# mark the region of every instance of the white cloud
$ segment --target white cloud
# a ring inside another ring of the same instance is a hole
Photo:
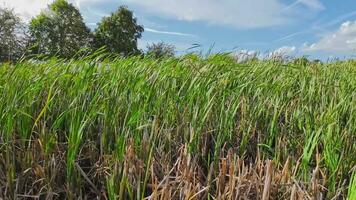
[[[52,3],[55,0],[0,0],[0,6],[9,8],[14,9],[15,12],[18,13],[23,20],[28,21],[33,17],[39,14],[43,9],[47,8],[47,5]],[[83,2],[88,3],[93,3],[100,2],[100,0],[70,0],[68,1],[72,3],[79,8],[81,3]]]
[[[356,50],[356,21],[347,21],[342,24],[339,29],[334,32],[330,34],[328,34],[323,37],[317,42],[313,44],[309,45],[305,43],[302,50],[306,52],[319,51],[333,52],[340,53],[349,53]]]
[[[144,12],[148,12],[158,16],[189,21],[204,21],[213,24],[223,25],[241,29],[266,27],[270,26],[286,24],[292,21],[292,17],[282,10],[287,6],[280,0],[208,0],[136,0],[122,0],[125,4],[140,6]],[[0,0],[0,5],[5,5],[14,8],[16,12],[20,14],[24,19],[28,20],[39,13],[41,9],[46,8],[46,5],[54,1],[52,0]],[[111,0],[68,0],[81,9],[85,4],[85,9],[92,8],[95,4],[104,3],[118,5],[117,1]],[[297,0],[298,4],[306,5],[306,7],[316,10],[323,8],[323,5],[317,0]],[[82,14],[92,14],[88,9],[88,11]]]
[[[285,55],[289,55],[295,52],[296,51],[296,47],[294,46],[284,46],[282,47],[281,47],[277,49],[273,52],[274,54]]]
[[[178,36],[196,37],[197,37],[196,35],[184,33],[179,32],[163,31],[158,30],[149,28],[145,28],[145,31],[159,34],[173,35]]]
[[[148,13],[153,14],[157,16],[187,21],[204,21],[213,24],[229,26],[240,29],[260,28],[265,27],[287,24],[292,22],[307,14],[315,13],[325,9],[320,0],[298,0],[288,6],[281,0],[196,0],[122,0],[126,4],[141,7],[142,11]],[[83,5],[92,5],[100,3],[118,3],[114,0],[72,0],[79,8]],[[292,8],[296,5],[301,5],[296,8]],[[304,12],[300,12],[306,9],[308,10]],[[288,8],[288,12],[284,11]],[[294,12],[294,16],[290,14]]]
[[[232,53],[231,56],[238,62],[243,62],[254,59],[254,58],[263,59],[286,59],[297,54],[298,49],[294,46],[283,46],[271,52],[261,53],[257,52],[259,51],[249,50],[242,50]]]
[[[258,57],[258,53],[257,51],[249,50],[240,50],[240,51],[232,53],[231,56],[238,62],[245,62],[253,59]]]
[[[296,53],[297,49],[295,46],[283,46],[269,53],[265,54],[265,58],[268,59],[283,59],[288,57],[291,56]]]
[[[242,29],[264,27],[284,24],[288,22],[288,18],[280,11],[286,6],[278,0],[226,0],[222,1],[212,0],[152,0],[148,1],[138,0],[123,0],[127,3],[141,7],[143,11],[160,16],[188,21],[205,21],[214,24],[231,26],[233,27]]]
[[[348,40],[345,42],[348,44],[352,44],[356,43],[356,36],[354,39]]]
[[[23,19],[27,21],[32,17],[40,13],[41,9],[42,9],[46,8],[49,3],[53,2],[53,0],[0,0],[0,6],[4,6],[8,8],[14,9],[14,11],[20,15]]]

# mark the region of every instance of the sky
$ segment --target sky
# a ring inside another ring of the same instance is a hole
[[[200,50],[207,52],[211,49],[215,52],[257,52],[261,55],[267,55],[271,53],[279,53],[292,56],[298,56],[305,55],[317,59],[356,57],[356,0],[68,0],[80,10],[86,23],[91,29],[95,29],[96,24],[103,17],[107,16],[121,5],[125,5],[134,12],[139,24],[143,25],[145,29],[142,37],[139,41],[139,47],[144,50],[149,43],[164,42],[175,45],[178,53],[188,52],[190,48],[199,45]],[[0,0],[0,5],[12,8],[26,21],[37,14],[54,0]]]

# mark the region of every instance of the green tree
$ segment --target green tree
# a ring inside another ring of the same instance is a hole
[[[152,56],[153,56],[156,58],[169,57],[173,57],[175,54],[175,46],[171,44],[169,44],[162,42],[158,42],[160,43],[154,43],[147,46],[147,50],[146,54]]]
[[[85,24],[79,10],[65,0],[56,0],[51,4],[49,5],[47,10],[42,11],[41,14],[31,20],[29,30],[33,41],[32,42],[33,45],[32,52],[35,53],[53,56],[56,55],[65,58],[71,58],[83,48],[89,48],[91,39],[90,30]]]
[[[133,13],[124,6],[121,6],[117,11],[113,13],[108,17],[104,17],[101,22],[99,22],[97,27],[94,33],[95,37],[95,45],[98,47],[106,46],[107,50],[114,53],[125,55],[130,55],[134,54],[139,53],[137,46],[137,40],[141,37],[144,30],[143,26],[137,24],[137,19],[133,17]]]
[[[25,27],[21,20],[14,12],[15,11],[5,8],[0,8],[0,62],[7,61],[13,61],[19,58],[24,52],[27,40]]]
[[[305,66],[309,65],[311,63],[308,59],[307,57],[303,56],[302,57],[294,59],[293,61],[292,59],[292,63],[296,65]]]

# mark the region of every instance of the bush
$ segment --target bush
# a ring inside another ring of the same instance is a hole
[[[150,56],[152,56],[156,58],[171,57],[173,57],[175,54],[175,46],[171,44],[169,44],[162,42],[158,42],[160,43],[154,43],[147,46],[147,50],[146,54]]]

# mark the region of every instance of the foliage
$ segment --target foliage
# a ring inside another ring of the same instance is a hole
[[[143,27],[137,24],[137,19],[133,17],[133,12],[122,6],[110,16],[102,19],[94,33],[91,33],[90,29],[86,26],[80,13],[79,10],[65,0],[56,0],[37,16],[31,19],[28,29],[29,35],[23,30],[27,30],[18,17],[14,14],[12,10],[4,9],[0,9],[0,48],[0,60],[17,60],[25,51],[35,55],[43,55],[47,57],[56,56],[60,58],[72,58],[76,55],[88,54],[104,47],[111,53],[124,55],[126,56],[141,53],[137,46],[137,42],[144,30]]]
[[[32,43],[33,47],[32,52],[36,54],[41,54],[51,56],[56,56],[66,58],[71,58],[82,49],[90,47],[91,37],[89,28],[87,28],[79,11],[79,10],[65,0],[56,0],[51,4],[49,5],[47,10],[44,11],[39,15],[31,20],[29,28],[32,38]]]
[[[356,199],[356,169],[352,169],[355,171],[352,174],[349,187],[348,195],[348,199]]]
[[[154,43],[147,46],[147,50],[146,54],[154,57],[155,58],[172,57],[175,55],[175,46],[171,44],[169,44],[162,42],[158,42],[160,43]]]
[[[150,199],[237,199],[236,195],[246,199],[298,199],[340,199],[355,196],[355,174],[350,181],[355,166],[356,100],[356,65],[350,61],[313,65],[313,67],[290,63],[285,64],[271,61],[256,61],[237,64],[232,58],[221,55],[212,55],[205,59],[191,55],[180,58],[154,59],[148,57],[117,58],[113,61],[93,57],[64,61],[56,59],[40,62],[29,61],[11,65],[0,65],[0,198],[7,199],[19,194],[46,199],[58,198],[99,199]]]
[[[310,65],[311,62],[307,59],[309,58],[302,56],[304,57],[297,58],[291,61],[293,63],[296,65],[300,65],[305,66]],[[315,64],[317,63],[319,62],[315,62]]]
[[[27,37],[25,28],[19,17],[15,14],[13,10],[6,9],[0,7],[0,62],[5,61],[12,61],[18,59],[24,52],[25,46],[26,48]]]
[[[99,22],[97,27],[94,33],[95,37],[95,45],[98,47],[106,46],[107,50],[113,53],[125,55],[133,55],[139,53],[137,46],[137,40],[142,37],[140,36],[144,30],[142,26],[137,24],[137,19],[133,17],[132,11],[128,10],[127,7],[121,6],[117,11],[113,13],[108,17],[104,17],[101,22]]]

